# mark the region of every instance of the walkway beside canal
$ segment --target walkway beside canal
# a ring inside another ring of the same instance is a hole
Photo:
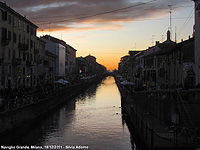
[[[148,149],[153,150],[164,150],[168,149],[173,150],[194,150],[195,148],[190,146],[190,141],[185,137],[183,133],[185,131],[182,131],[178,133],[174,132],[175,128],[167,125],[152,114],[146,111],[138,105],[137,108],[134,108],[130,100],[127,104],[123,98],[123,109],[126,115],[126,121],[129,126],[129,128],[134,128],[134,131],[139,132],[139,136],[141,139],[145,144]]]
[[[127,86],[121,85],[117,82],[119,88],[122,96],[122,108],[125,114],[126,121],[128,125],[130,130],[132,130],[133,134],[137,133],[139,137],[143,142],[146,145],[147,149],[154,150],[163,150],[167,149],[182,150],[194,150],[199,147],[199,136],[198,132],[195,127],[195,124],[199,125],[197,121],[198,120],[198,113],[192,114],[191,112],[195,113],[195,110],[188,110],[186,106],[193,106],[193,103],[199,106],[199,102],[195,98],[199,95],[198,91],[194,90],[190,91],[192,93],[186,94],[189,92],[182,92],[179,96],[175,90],[162,90],[142,91],[136,92],[130,91],[131,88]],[[184,98],[181,97],[185,94]],[[195,114],[196,120],[194,117]]]

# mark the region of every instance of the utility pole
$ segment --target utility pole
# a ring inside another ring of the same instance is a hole
[[[175,6],[173,5],[168,5],[169,9],[170,9],[169,14],[170,12],[169,20],[170,18],[170,25],[169,30],[171,34],[170,33],[170,37],[172,34],[172,16],[171,18],[172,14],[172,6]],[[171,37],[169,38],[172,39]]]
[[[176,34],[177,30],[177,27],[175,27],[175,42],[177,42],[177,32]]]

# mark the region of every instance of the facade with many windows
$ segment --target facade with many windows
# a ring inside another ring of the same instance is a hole
[[[200,0],[193,0],[195,3],[195,31],[194,35],[195,39],[195,76],[196,74],[195,84],[200,86]]]
[[[68,73],[71,73],[69,74],[74,73],[76,72],[76,52],[77,50],[72,47],[73,46],[67,45],[66,46],[68,53],[68,57],[69,61],[67,62],[69,62],[68,67]]]
[[[18,88],[23,86],[27,86],[31,87],[37,85],[36,74],[36,65],[35,57],[36,59],[35,50],[35,46],[37,38],[36,35],[37,31],[36,31],[38,27],[33,23],[9,7],[4,3],[0,2],[0,88]]]
[[[46,42],[45,47],[48,51],[56,55],[57,55],[56,62],[56,76],[59,77],[63,77],[67,75],[75,72],[76,58],[76,50],[65,42],[65,41],[58,39],[49,35],[46,35],[40,38],[45,42]]]
[[[40,84],[54,83],[56,76],[56,60],[57,56],[56,55],[52,53],[47,50],[45,50],[45,44],[46,44],[42,39],[38,38],[37,40],[35,54],[36,54],[37,70],[37,83]]]
[[[195,73],[194,68],[195,64],[194,62],[195,58],[194,43],[194,39],[193,37],[179,43],[176,43],[170,40],[170,33],[168,30],[167,35],[167,40],[162,43],[156,42],[156,45],[145,50],[129,56],[122,57],[119,66],[119,73],[126,79],[133,82],[135,86],[135,88],[139,90],[149,88],[158,88],[156,89],[165,88],[172,88],[183,87],[187,89],[195,87]]]

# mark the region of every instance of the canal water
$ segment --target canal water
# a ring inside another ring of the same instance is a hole
[[[62,107],[49,115],[40,123],[35,127],[26,135],[20,140],[20,145],[36,145],[47,146],[56,145],[58,150],[60,147],[58,146],[64,146],[63,150],[73,148],[73,146],[80,146],[83,148],[88,148],[92,150],[134,150],[136,149],[134,144],[132,144],[131,136],[125,122],[122,118],[121,109],[121,100],[120,93],[116,85],[113,77],[110,76],[105,79],[98,85],[94,85],[85,90],[84,92],[68,102]]]

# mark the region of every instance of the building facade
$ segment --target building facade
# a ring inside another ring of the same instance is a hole
[[[195,83],[196,85],[200,85],[200,0],[193,0],[195,3],[195,31],[194,35],[195,39],[195,77],[196,75]]]
[[[90,75],[94,75],[99,76],[105,73],[107,73],[107,71],[106,67],[100,64],[96,61],[96,57],[91,55],[89,55],[85,57],[78,57],[76,60],[76,72],[80,73],[78,74]]]
[[[62,77],[66,75],[66,69],[65,65],[67,60],[66,59],[66,53],[68,53],[68,51],[66,49],[65,42],[63,41],[48,35],[46,35],[40,38],[46,43],[45,45],[45,49],[57,56],[56,61],[56,77]]]
[[[46,50],[47,50],[52,53],[56,55],[57,55],[56,64],[56,76],[59,77],[63,77],[69,74],[75,73],[76,59],[76,50],[71,46],[67,44],[66,43],[65,41],[58,39],[49,35],[46,35],[40,38],[45,41],[46,44],[45,45]]]
[[[190,38],[186,40],[179,43],[176,43],[170,40],[170,33],[168,30],[167,35],[167,40],[162,43],[156,42],[155,46],[150,47],[146,50],[137,53],[129,52],[129,56],[122,57],[119,66],[119,72],[125,79],[134,82],[135,88],[139,90],[143,89],[156,88],[160,89],[161,88],[174,88],[183,87],[187,89],[195,87],[195,70],[194,72],[195,61],[194,38]]]
[[[66,48],[68,52],[68,61],[66,62],[70,62],[68,64],[68,72],[65,72],[71,74],[76,72],[76,51],[78,51],[71,46],[70,45],[66,45]]]
[[[35,53],[36,53],[37,71],[37,82],[38,84],[45,83],[45,84],[49,83],[53,83],[55,81],[56,73],[56,60],[57,56],[54,54],[46,50],[45,49],[45,44],[46,44],[42,39],[38,38],[37,40]]]
[[[9,7],[4,3],[0,2],[0,88],[17,88],[27,86],[32,87],[37,84],[36,75],[35,46],[37,38],[36,35],[37,31],[36,31],[38,27],[30,21]]]

